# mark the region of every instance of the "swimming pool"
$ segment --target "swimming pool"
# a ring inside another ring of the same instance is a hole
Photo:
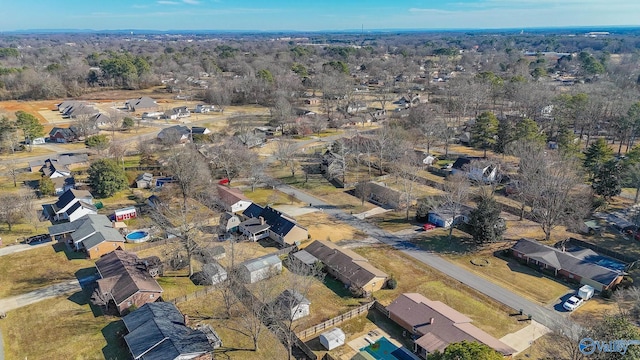
[[[397,346],[392,343],[385,337],[381,337],[378,341],[360,350],[365,351],[371,355],[378,360],[412,360],[415,358],[409,354],[408,354],[406,350]]]
[[[139,242],[144,242],[148,240],[149,240],[149,234],[147,231],[143,231],[139,230],[140,231],[135,231],[128,234],[125,237],[128,242],[138,243]]]

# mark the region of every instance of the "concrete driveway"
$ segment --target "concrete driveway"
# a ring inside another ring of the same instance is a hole
[[[566,334],[579,334],[581,327],[555,310],[544,307],[506,289],[490,281],[476,275],[450,262],[435,254],[423,250],[401,237],[383,230],[371,224],[357,218],[321,200],[288,185],[280,185],[276,188],[284,193],[294,193],[299,200],[321,209],[325,212],[377,239],[381,242],[392,246],[419,261],[434,268],[495,300],[515,310],[521,310],[526,314],[530,314],[532,318],[553,331],[561,331]]]
[[[7,246],[3,248],[0,248],[0,256],[2,256],[12,254],[37,248],[45,246],[51,246],[54,244],[50,241],[42,243],[41,243],[30,245],[32,244],[20,244]]]

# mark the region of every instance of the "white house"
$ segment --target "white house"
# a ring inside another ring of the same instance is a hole
[[[438,209],[428,212],[428,222],[435,225],[439,227],[448,228],[453,225],[456,225],[462,223],[468,223],[471,210],[472,209],[464,205],[456,214],[450,209]]]
[[[87,214],[96,214],[97,210],[93,204],[93,197],[87,190],[81,190],[69,189],[62,194],[55,204],[43,204],[43,216],[50,221],[54,222],[67,220],[71,222]]]
[[[275,300],[275,307],[289,312],[289,318],[293,321],[297,320],[310,314],[310,306],[311,302],[299,292],[296,290],[291,290],[287,289],[282,292]]]
[[[223,185],[217,185],[218,195],[218,201],[219,205],[223,207],[227,211],[234,213],[242,212],[249,207],[252,203],[241,191],[235,188],[231,188]]]
[[[437,161],[437,158],[432,155],[427,155],[423,160],[423,164],[428,166],[433,165],[433,163]]]
[[[496,181],[498,176],[498,164],[488,163],[479,158],[461,157],[456,160],[452,166],[452,174],[461,173],[466,174],[470,180],[481,182],[490,183]]]

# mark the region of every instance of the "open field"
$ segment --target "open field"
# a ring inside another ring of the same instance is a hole
[[[229,319],[225,318],[223,302],[222,297],[219,292],[213,292],[203,297],[178,304],[178,308],[192,319],[194,323],[201,322],[209,324],[214,328],[221,338],[223,342],[223,346],[214,352],[216,358],[232,360],[277,359],[281,359],[286,358],[286,349],[270,331],[264,327],[262,327],[258,344],[258,351],[254,351],[252,340],[247,336],[240,332],[244,331],[241,325],[242,317],[239,309],[242,305],[238,304],[234,305],[233,317]]]
[[[358,239],[365,237],[365,234],[358,230],[342,222],[336,220],[324,213],[318,212],[314,212],[314,213],[303,215],[296,218],[297,221],[303,226],[307,228],[311,237],[311,240],[329,240],[333,242],[338,242],[344,240]]]
[[[69,256],[75,256],[74,260],[69,260],[65,251],[55,251],[53,246],[44,246],[35,249],[3,256],[0,260],[0,298],[18,295],[55,283],[77,278],[76,272],[83,270],[84,277],[95,271],[94,262],[83,258],[81,254],[69,252]],[[57,244],[56,249],[64,248]]]
[[[124,324],[117,318],[95,314],[87,303],[88,294],[78,292],[68,297],[58,297],[42,301],[7,313],[7,317],[0,322],[0,328],[3,334],[6,359],[99,359],[122,360],[130,358],[123,341],[117,339],[116,332],[125,331]]]
[[[497,338],[518,330],[525,325],[513,317],[509,316],[514,310],[506,307],[442,274],[435,270],[387,246],[358,248],[353,250],[366,258],[374,265],[397,279],[399,285],[395,290],[384,289],[374,293],[375,298],[384,305],[390,304],[399,294],[407,292],[418,292],[433,300],[439,300],[473,319],[475,325]]]
[[[291,205],[302,205],[304,204],[294,198],[289,197],[289,195],[284,193],[280,191],[269,188],[257,188],[253,191],[248,187],[244,192],[245,196],[255,203],[262,206],[267,205],[284,205],[282,204]]]

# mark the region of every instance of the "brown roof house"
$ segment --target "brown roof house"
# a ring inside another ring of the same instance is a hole
[[[471,324],[472,319],[439,301],[434,301],[416,293],[406,293],[401,295],[392,303],[386,307],[390,319],[412,334],[414,341],[414,350],[421,358],[426,359],[428,354],[437,351],[442,352],[449,344],[463,341],[478,342],[486,345],[506,356],[510,356],[517,351]]]
[[[398,209],[406,208],[407,204],[406,198],[403,193],[395,189],[388,187],[385,183],[370,181],[356,184],[356,193],[373,203],[380,206]],[[416,199],[410,199],[411,206],[416,203]]]
[[[230,188],[226,186],[222,185],[217,185],[218,197],[218,201],[219,205],[223,207],[225,211],[234,213],[241,212],[248,208],[252,203],[241,191],[235,188]]]
[[[92,301],[106,309],[106,312],[116,311],[118,315],[125,315],[134,307],[139,308],[148,303],[156,302],[161,296],[163,290],[158,283],[150,273],[156,273],[153,268],[159,262],[148,259],[139,259],[136,254],[121,250],[117,250],[95,261],[100,278],[96,281],[97,287],[92,296]]]
[[[348,249],[344,249],[329,241],[316,240],[305,248],[304,250],[315,257],[323,263],[328,273],[335,277],[346,285],[356,294],[367,295],[375,291],[382,289],[386,282],[388,275],[370,264],[367,259]]]

